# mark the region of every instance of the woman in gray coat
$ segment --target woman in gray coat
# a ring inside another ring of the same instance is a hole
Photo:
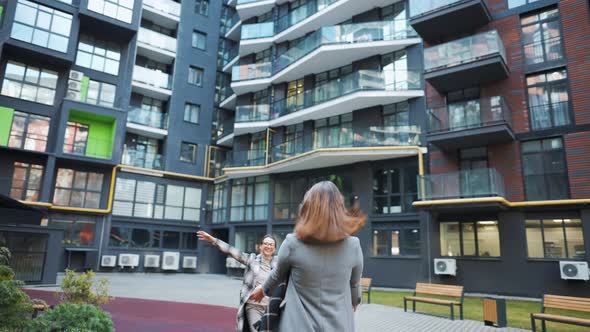
[[[313,331],[338,332],[354,331],[354,312],[361,299],[360,280],[363,267],[363,257],[359,239],[353,236],[364,224],[366,218],[357,211],[349,212],[345,210],[343,199],[336,186],[332,182],[324,181],[313,186],[305,195],[293,234],[289,234],[279,249],[277,266],[271,273],[261,290],[254,290],[250,299],[259,300],[266,294],[270,294],[279,283],[288,278],[288,284],[285,299],[285,306],[280,318],[279,331],[284,332],[292,331],[301,332]]]

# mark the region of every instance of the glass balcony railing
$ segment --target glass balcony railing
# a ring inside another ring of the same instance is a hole
[[[229,163],[232,167],[243,167],[262,166],[266,164],[266,149],[253,149],[251,150],[245,150],[241,151],[233,150],[232,157]]]
[[[228,64],[234,59],[238,56],[239,51],[239,47],[237,46],[223,52],[222,55],[222,66],[224,66],[224,67]]]
[[[259,63],[243,65],[235,66],[232,69],[232,81],[240,81],[257,79],[266,78],[270,77],[272,73],[272,63],[268,62],[264,63]]]
[[[301,6],[278,18],[276,22],[276,28],[275,34],[285,30],[298,23],[323,10],[332,4],[340,0],[310,0],[312,1],[307,1],[307,3]]]
[[[267,121],[270,119],[270,113],[271,107],[267,103],[262,105],[248,105],[240,106],[236,107],[236,122],[244,122]]]
[[[63,153],[103,159],[112,159],[113,142],[110,140],[106,140],[89,137],[82,138],[69,136],[67,131],[65,134],[63,146]]]
[[[176,53],[177,45],[177,41],[175,38],[150,30],[146,28],[140,27],[138,34],[138,41],[144,44],[160,49],[171,52]]]
[[[245,24],[242,26],[241,39],[243,40],[263,38],[273,37],[275,33],[274,30],[274,22],[262,22],[264,23],[249,24]]]
[[[234,93],[230,86],[228,86],[221,88],[218,93],[219,95],[219,103],[221,103],[233,95],[234,95]]]
[[[494,30],[463,38],[428,48],[424,50],[425,73],[426,72],[452,67],[467,63],[473,62],[494,55],[500,55],[506,64],[506,55],[503,43],[497,31]]]
[[[162,170],[163,168],[163,157],[161,154],[149,153],[145,151],[142,151],[125,146],[123,151],[122,160],[122,164],[132,166],[144,168]]]
[[[143,6],[147,7],[153,10],[157,11],[176,17],[180,17],[181,6],[180,3],[170,0],[143,0]]]
[[[417,1],[410,1],[409,4],[410,13],[410,17],[414,17],[419,16],[447,7],[458,4],[458,3],[465,2],[465,0],[421,0]]]
[[[229,135],[233,132],[235,120],[233,113],[229,114],[231,112],[226,112],[221,119],[218,119],[214,125],[214,140],[218,140]]]
[[[133,81],[149,85],[157,88],[161,88],[171,90],[172,82],[172,76],[168,74],[162,72],[158,70],[154,70],[136,65],[135,64],[133,74]]]
[[[450,104],[444,107],[430,109],[428,112],[428,133],[448,132],[484,127],[497,124],[504,123],[512,126],[511,116],[511,112],[503,97],[498,96],[485,98]]]
[[[495,169],[489,168],[482,168],[480,169],[475,169],[455,172],[438,174],[430,174],[422,177],[418,176],[419,200],[425,200],[468,198],[498,196],[503,197],[505,192],[504,189],[504,179]]]
[[[264,0],[238,0],[237,3],[237,5],[242,5],[252,3],[263,1]]]
[[[138,124],[155,128],[163,129],[167,129],[167,113],[160,112],[144,109],[140,107],[130,107],[128,112],[128,116],[127,121],[129,122]]]
[[[240,21],[240,17],[237,12],[228,20],[226,20],[222,26],[221,31],[221,33],[225,35],[228,32]]]

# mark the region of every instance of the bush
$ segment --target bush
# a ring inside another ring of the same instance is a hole
[[[17,280],[13,280],[14,274],[12,270],[6,266],[0,266],[0,322],[3,322],[0,326],[0,331],[21,331],[27,326],[29,321],[26,319],[33,311],[32,303],[28,295],[21,290],[21,287],[25,284],[22,282]]]
[[[99,305],[107,303],[110,299],[108,295],[108,279],[99,279],[95,286],[92,278],[95,276],[95,272],[90,271],[78,274],[71,270],[66,270],[66,274],[63,279],[61,285],[62,292],[61,299],[64,302],[79,304],[84,304]]]
[[[8,248],[4,247],[0,247],[0,265],[4,265],[8,266],[10,262],[11,256],[11,254]]]
[[[11,268],[7,266],[3,265],[0,265],[0,281],[4,281],[13,280],[15,275],[15,274]]]
[[[44,314],[34,319],[26,330],[28,332],[50,332],[54,331],[67,332],[110,332],[115,331],[112,320],[109,314],[97,307],[92,305],[86,304],[62,303],[49,310]]]

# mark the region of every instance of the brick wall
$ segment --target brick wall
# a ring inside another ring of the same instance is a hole
[[[586,198],[590,198],[590,132],[580,132],[576,133],[570,134],[564,136],[566,152],[566,158],[570,187],[570,192],[571,198],[577,199]]]
[[[511,201],[520,201],[524,200],[524,183],[522,173],[522,167],[520,151],[518,141],[505,144],[488,146],[488,159],[489,167],[497,170],[504,177],[505,194],[506,194],[505,198]]]

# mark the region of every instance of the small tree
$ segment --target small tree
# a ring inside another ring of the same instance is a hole
[[[103,278],[98,280],[95,285],[93,278],[96,274],[92,271],[78,274],[71,270],[66,270],[66,274],[63,279],[61,285],[62,292],[61,299],[64,302],[79,304],[84,304],[99,305],[107,303],[110,299],[108,292],[108,280]]]
[[[102,332],[114,332],[113,322],[109,314],[103,311],[98,307],[92,305],[86,304],[62,303],[33,320],[26,331],[29,332],[50,332],[54,331],[69,332],[79,332],[83,331]]]
[[[10,262],[11,256],[11,254],[8,248],[4,247],[0,247],[0,265],[4,265],[8,266]]]
[[[0,332],[17,331],[21,331],[28,325],[29,321],[27,318],[33,311],[32,303],[28,295],[21,290],[25,283],[17,280],[13,280],[14,276],[14,272],[7,266],[0,265]]]

